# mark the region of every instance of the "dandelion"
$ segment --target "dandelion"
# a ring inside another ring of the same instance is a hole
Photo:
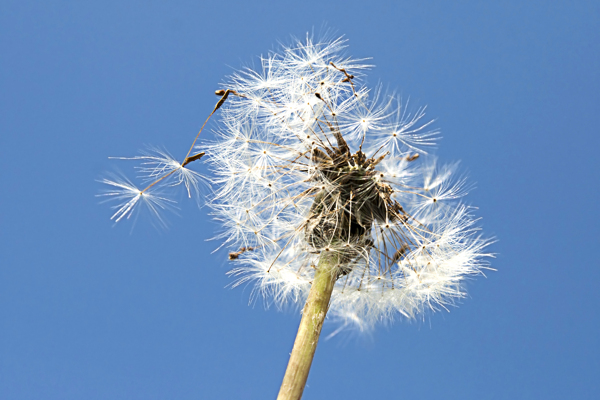
[[[208,203],[222,228],[217,236],[230,251],[229,258],[235,267],[229,273],[236,279],[234,286],[254,282],[253,296],[262,296],[268,304],[305,304],[299,329],[278,399],[300,399],[326,315],[344,326],[365,330],[400,317],[414,319],[429,311],[446,309],[464,296],[463,281],[487,268],[485,247],[490,243],[481,237],[471,208],[460,202],[470,189],[463,176],[456,177],[457,164],[441,166],[425,151],[435,143],[439,133],[431,128],[423,107],[411,113],[406,103],[379,88],[369,89],[361,80],[370,65],[343,55],[347,44],[344,39],[314,41],[309,37],[261,58],[258,70],[244,69],[234,73],[217,93],[221,97],[211,115],[220,108],[220,123],[213,140],[204,140],[198,148],[211,169],[212,193]],[[198,175],[180,171],[186,166],[163,154],[158,158],[148,155],[136,158],[147,163],[141,170],[157,184],[177,173],[175,184],[184,184],[189,194]],[[115,215],[119,220],[132,211],[138,201],[125,196]]]

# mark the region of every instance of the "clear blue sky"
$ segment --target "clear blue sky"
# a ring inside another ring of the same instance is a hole
[[[469,297],[457,308],[427,316],[424,321],[400,322],[376,330],[371,336],[344,334],[320,343],[304,399],[593,399],[600,393],[600,272],[599,251],[600,3],[596,1],[250,1],[38,2],[4,0],[0,4],[0,182],[0,399],[267,399],[276,397],[299,320],[297,311],[265,310],[261,302],[247,306],[250,289],[228,289],[226,251],[211,253],[217,243],[208,241],[216,227],[205,210],[185,201],[167,230],[158,230],[142,217],[131,233],[131,224],[112,225],[108,206],[98,205],[99,177],[114,164],[107,156],[132,156],[145,145],[166,146],[173,154],[184,152],[216,100],[213,92],[225,75],[294,36],[325,25],[348,37],[352,56],[371,57],[376,67],[369,75],[369,83],[381,82],[427,107],[444,137],[437,153],[443,161],[459,160],[477,187],[467,199],[476,206],[486,235],[497,237],[495,271],[468,283]]]

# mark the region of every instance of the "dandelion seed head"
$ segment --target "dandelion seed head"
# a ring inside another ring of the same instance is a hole
[[[210,204],[222,230],[218,236],[232,251],[230,257],[236,265],[230,274],[236,278],[235,285],[254,282],[254,295],[278,306],[302,302],[308,294],[321,252],[336,253],[339,264],[329,314],[343,326],[353,326],[362,331],[378,323],[390,321],[397,317],[416,318],[429,310],[445,309],[464,296],[463,281],[486,267],[484,248],[490,243],[480,236],[470,209],[459,201],[470,189],[463,177],[456,178],[457,164],[439,166],[434,157],[422,157],[438,138],[438,132],[425,117],[425,107],[411,112],[406,102],[378,87],[369,90],[361,81],[369,65],[345,56],[346,41],[342,39],[315,41],[309,37],[260,59],[259,70],[245,69],[233,74],[223,85],[234,94],[220,110],[221,122],[213,140],[201,143],[212,171],[213,192]]]

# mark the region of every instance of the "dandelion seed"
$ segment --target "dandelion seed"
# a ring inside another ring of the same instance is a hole
[[[165,150],[155,148],[151,148],[143,151],[141,156],[131,157],[110,157],[114,159],[139,161],[140,165],[135,167],[141,180],[147,183],[153,182],[168,174],[168,179],[163,182],[163,186],[170,186],[172,187],[180,185],[184,186],[188,197],[200,201],[200,196],[203,188],[209,189],[210,185],[206,178],[197,172],[185,167],[190,163],[201,159],[205,153],[199,153],[187,158],[181,163]]]

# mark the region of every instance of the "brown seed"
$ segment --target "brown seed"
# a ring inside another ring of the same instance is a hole
[[[184,161],[181,166],[184,167],[189,163],[195,161],[199,159],[206,154],[204,153],[206,152],[201,152],[192,156],[187,157]]]
[[[228,89],[228,90],[223,91],[221,90],[217,92],[223,92],[222,95],[221,99],[218,101],[213,111],[213,113],[215,112],[221,107],[228,97],[229,93],[233,93],[237,95],[237,93],[233,92]]]
[[[230,252],[229,255],[229,260],[234,260],[238,259],[240,255],[247,251],[252,251],[256,248],[254,247],[241,247],[239,251],[235,252]]]
[[[407,251],[408,250],[410,250],[409,246],[405,243],[403,243],[401,247],[395,253],[392,259],[392,263],[399,261],[402,257]]]

